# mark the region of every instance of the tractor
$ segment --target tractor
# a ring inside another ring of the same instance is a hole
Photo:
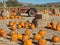
[[[28,14],[28,16],[35,16],[37,12],[37,9],[29,7],[24,6],[24,7],[17,8],[17,12],[19,12],[21,16],[21,14]],[[10,10],[16,11],[16,9],[12,8]]]
[[[19,12],[21,14],[28,14],[28,16],[35,16],[37,12],[37,10],[32,6],[33,7],[24,6],[22,7],[17,8],[17,12]],[[3,8],[4,10],[2,11],[6,12],[6,7],[7,9],[6,4],[5,0],[3,0]],[[16,9],[12,8],[9,9],[11,10],[15,9],[13,10],[16,11]],[[5,14],[5,13],[4,12],[4,14]]]

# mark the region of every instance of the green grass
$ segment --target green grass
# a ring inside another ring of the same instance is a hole
[[[37,10],[44,9],[49,9],[53,7],[33,7],[36,8]],[[22,6],[17,6],[19,7],[6,7],[9,8],[20,8]],[[2,8],[1,6],[0,9]],[[58,7],[59,8],[60,10],[60,7]]]

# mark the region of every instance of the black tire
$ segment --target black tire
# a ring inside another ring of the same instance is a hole
[[[27,12],[28,16],[35,16],[37,12],[38,11],[34,8],[30,8]],[[35,12],[33,13],[35,14],[31,14],[31,11]]]

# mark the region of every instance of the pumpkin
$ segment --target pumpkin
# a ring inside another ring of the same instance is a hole
[[[57,25],[60,25],[60,23],[57,23]]]
[[[17,28],[19,29],[22,28],[21,24],[20,26],[19,24]]]
[[[9,25],[12,27],[15,23],[10,21],[9,20]]]
[[[0,34],[1,32],[2,28],[1,30],[0,28]]]
[[[42,38],[42,36],[38,34],[37,34],[35,35],[34,35],[33,39],[37,41]]]
[[[18,39],[22,40],[23,35],[21,34],[17,34]]]
[[[1,29],[0,32],[1,33],[5,33],[5,30]]]
[[[0,35],[4,38],[8,37],[7,36],[6,32],[4,31],[6,30],[0,29]]]
[[[47,25],[47,28],[51,28],[52,26],[49,22]]]
[[[31,26],[30,22],[29,24],[28,22],[29,28]]]
[[[48,13],[47,12],[47,10],[44,10],[44,14]]]
[[[35,25],[33,24],[31,24],[31,29],[35,29]]]
[[[8,19],[6,16],[2,18],[5,20]]]
[[[46,35],[46,31],[44,29],[42,30],[41,30],[37,33],[40,34],[42,36]]]
[[[58,25],[57,26],[56,30],[59,31],[60,31],[60,24]]]
[[[28,29],[29,27],[28,23],[25,23],[25,24],[24,28]]]
[[[24,45],[32,45],[32,40],[28,39],[30,40],[26,39],[24,42]]]
[[[0,16],[0,19],[2,19],[2,16]]]
[[[11,14],[10,19],[14,19],[15,17],[16,16],[12,15]]]
[[[30,30],[26,30],[25,32],[25,36],[26,35],[30,36]]]
[[[17,34],[13,34],[12,36],[11,34],[11,41],[16,42],[17,42],[18,36],[17,38]]]
[[[12,28],[15,32],[16,30],[16,25],[13,25]]]
[[[21,18],[21,16],[15,16],[15,19],[17,19]]]
[[[60,37],[59,37],[55,35],[52,37],[52,41],[56,43],[60,41]]]
[[[46,40],[44,39],[39,39],[38,41],[38,45],[46,45]]]
[[[15,34],[15,31],[10,31],[10,35],[11,35]]]
[[[56,22],[52,22],[52,29],[56,30],[56,24],[57,26]]]
[[[28,39],[30,38],[26,35],[25,34],[22,38],[23,43],[26,39]]]
[[[25,24],[25,22],[24,21],[23,21],[19,23],[23,28]]]
[[[1,33],[1,36],[4,38],[8,37],[7,36],[7,34],[5,33]]]

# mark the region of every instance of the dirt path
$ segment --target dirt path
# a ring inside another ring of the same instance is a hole
[[[29,29],[31,32],[31,38],[33,38],[33,34],[36,33],[41,29],[45,29],[47,33],[46,36],[43,37],[46,39],[47,39],[47,45],[54,45],[50,40],[51,39],[53,35],[57,35],[60,36],[60,32],[48,29],[44,28],[36,28],[33,30]],[[28,19],[29,22],[33,22],[32,21],[34,17],[25,17],[22,19],[12,19],[14,20],[10,19],[4,20],[0,20],[0,28],[4,29],[8,35],[10,31],[11,31],[8,26],[7,26],[9,21],[15,21],[16,23],[22,21],[27,21]],[[8,39],[2,39],[2,37],[0,37],[0,45],[22,45],[22,42],[18,41],[18,43],[15,43],[11,41]],[[51,17],[52,20],[54,18],[54,21],[60,22],[60,17],[55,17]],[[22,33],[24,33],[26,29],[23,28],[23,29],[18,30],[17,28],[18,33],[24,34]],[[56,45],[60,45],[60,43],[59,43],[55,44],[55,45]],[[36,45],[34,42],[33,45]]]

